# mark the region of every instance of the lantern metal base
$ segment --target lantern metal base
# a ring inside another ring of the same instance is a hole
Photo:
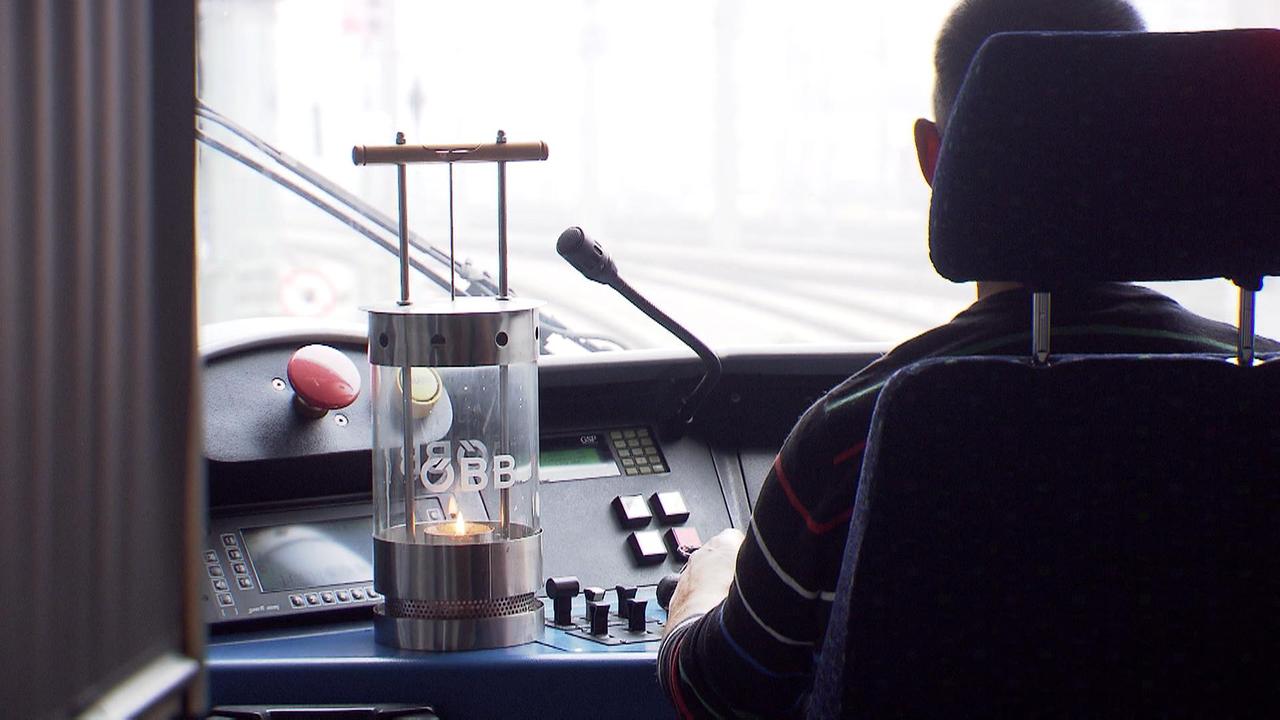
[[[544,622],[543,604],[535,598],[541,578],[541,532],[513,523],[511,528],[516,538],[491,542],[463,544],[402,542],[404,527],[396,527],[374,537],[374,585],[386,600],[375,608],[375,642],[408,650],[447,651],[503,647],[536,641],[542,637]]]
[[[455,651],[505,647],[533,642],[542,638],[544,631],[543,603],[534,600],[534,609],[520,614],[479,618],[444,619],[400,618],[386,616],[385,603],[375,606],[374,638],[378,644],[411,650],[428,651]]]

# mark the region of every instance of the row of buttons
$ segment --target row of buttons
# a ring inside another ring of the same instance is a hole
[[[612,505],[616,515],[624,528],[637,528],[647,526],[656,513],[660,523],[668,525],[678,525],[688,520],[690,514],[681,494],[677,491],[669,491],[652,494],[647,504],[642,495],[619,495],[614,498]],[[652,505],[653,513],[649,512]]]
[[[667,530],[665,534],[658,530],[635,531],[628,535],[627,542],[637,562],[641,564],[658,564],[666,558],[667,549],[664,543],[664,536],[672,551],[683,559],[687,559],[691,554],[701,547],[701,540],[697,529],[693,527],[675,527]]]
[[[221,537],[221,541],[226,551],[228,558],[233,561],[231,565],[235,578],[237,587],[242,590],[252,590],[254,586],[253,580],[249,575],[247,567],[235,533],[223,533]],[[235,604],[234,596],[228,592],[229,586],[215,550],[210,549],[205,551],[204,558],[212,587],[217,593],[217,600],[220,606],[229,607]]]
[[[644,428],[609,431],[610,443],[620,460],[626,475],[645,475],[666,472],[667,467],[648,430]]]
[[[326,604],[357,602],[367,599],[375,600],[380,597],[371,585],[363,588],[342,589],[335,591],[323,591],[318,593],[294,594],[289,596],[291,605],[296,608]]]

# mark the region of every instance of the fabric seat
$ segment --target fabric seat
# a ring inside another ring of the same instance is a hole
[[[1201,717],[1280,716],[1280,362],[1253,363],[1252,295],[1280,266],[1280,31],[1228,31],[1196,34],[1007,34],[989,38],[970,68],[943,140],[930,219],[930,256],[941,275],[956,281],[1018,281],[1035,291],[1035,339],[1027,357],[931,359],[902,370],[887,383],[876,406],[833,612],[816,666],[809,717]],[[1086,282],[1228,278],[1241,287],[1241,348],[1236,356],[1050,356],[1051,297]]]
[[[841,580],[818,672],[815,702],[846,717],[921,716],[1219,716],[1231,707],[1273,717],[1280,708],[1280,477],[1280,363],[1245,369],[1216,357],[1061,358],[1044,368],[1023,360],[964,358],[925,361],[895,374],[881,394],[864,464]]]

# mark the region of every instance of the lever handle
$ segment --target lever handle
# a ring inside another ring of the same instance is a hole
[[[664,610],[668,609],[670,602],[680,578],[679,574],[672,573],[665,576],[659,581],[656,590],[657,601],[659,606]]]

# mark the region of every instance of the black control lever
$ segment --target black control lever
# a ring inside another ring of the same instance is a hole
[[[656,589],[657,603],[663,610],[667,610],[680,578],[680,574],[674,573],[664,576],[659,582]]]
[[[618,603],[617,608],[617,614],[624,619],[628,617],[628,603],[635,598],[638,588],[633,586],[616,585],[615,590]]]
[[[573,599],[579,592],[580,583],[577,577],[572,576],[549,578],[546,582],[546,593],[553,602],[553,623],[563,626],[572,624],[571,613],[571,604]]]
[[[557,242],[557,252],[589,279],[610,286],[636,307],[691,348],[703,362],[704,374],[690,394],[684,398],[667,429],[677,436],[681,435],[718,381],[722,372],[721,361],[708,346],[656,307],[619,277],[615,264],[600,244],[588,238],[580,227],[570,227],[561,233]]]

